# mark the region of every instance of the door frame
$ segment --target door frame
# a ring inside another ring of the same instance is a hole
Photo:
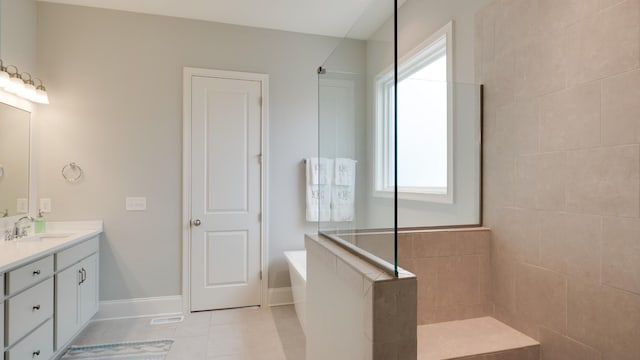
[[[262,155],[261,168],[261,198],[260,211],[261,215],[260,236],[260,269],[262,274],[261,283],[261,307],[268,305],[268,268],[267,264],[268,254],[268,214],[265,210],[269,208],[267,191],[268,187],[268,153],[269,75],[267,74],[185,67],[183,67],[183,116],[182,199],[182,311],[186,314],[191,312],[191,298],[190,294],[191,284],[191,239],[190,235],[191,205],[191,121],[192,77],[197,76],[256,81],[261,82],[261,151]]]

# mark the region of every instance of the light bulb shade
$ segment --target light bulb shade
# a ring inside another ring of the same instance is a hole
[[[46,91],[42,89],[37,89],[35,93],[36,93],[34,99],[33,97],[33,101],[34,101],[41,104],[49,104],[49,102],[48,95]]]
[[[9,82],[5,89],[9,92],[14,94],[18,94],[19,93],[24,89],[24,85],[25,85],[22,79],[18,77],[12,77]]]
[[[18,94],[20,96],[27,99],[32,101],[35,99],[36,93],[36,89],[34,85],[27,83],[26,83],[23,88]]]
[[[6,71],[0,70],[0,88],[4,88],[9,84],[10,78],[9,74]]]

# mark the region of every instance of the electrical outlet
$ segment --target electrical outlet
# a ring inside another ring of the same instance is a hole
[[[40,200],[40,204],[39,209],[44,213],[50,213],[52,210],[52,203],[50,198],[41,198]]]
[[[17,213],[21,214],[25,214],[28,213],[28,199],[24,198],[18,198],[17,201],[17,205],[16,207]]]
[[[146,201],[146,197],[126,197],[126,210],[129,211],[145,211],[147,208]]]

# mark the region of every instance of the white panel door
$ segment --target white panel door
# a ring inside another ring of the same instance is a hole
[[[191,169],[191,310],[195,311],[260,305],[261,293],[261,229],[260,222],[261,200],[261,101],[262,85],[260,81],[233,78],[193,76],[191,83],[192,98],[191,121],[192,160]]]

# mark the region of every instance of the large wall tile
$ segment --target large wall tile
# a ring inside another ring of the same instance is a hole
[[[528,43],[524,42],[522,46],[517,49],[515,61],[515,76],[516,74],[515,95],[516,99],[529,99],[535,96],[547,94],[564,89],[567,85],[567,63],[566,59],[563,34],[555,34],[551,36],[542,33],[535,37]]]
[[[624,74],[604,80],[602,87],[602,119],[603,143],[608,145],[640,143],[640,69],[632,72]]]
[[[512,102],[514,98],[514,93],[516,81],[515,70],[515,50],[510,50],[499,53],[496,53],[493,60],[483,65],[483,82],[485,86],[485,99],[488,103],[497,108],[508,104]]]
[[[640,0],[626,0],[617,5],[609,7],[602,11],[590,16],[570,27],[567,34],[566,43],[569,65],[569,84],[577,84],[618,74],[638,68],[640,64],[640,43],[639,39],[640,17]]]
[[[541,360],[601,360],[601,353],[590,347],[560,334],[556,332],[543,327],[540,330],[540,341],[542,345],[542,353]]]
[[[516,165],[514,181],[514,205],[521,208],[534,209],[536,205],[538,177],[537,164],[537,155],[528,155],[526,156],[518,156],[516,159]]]
[[[640,145],[630,145],[608,148],[602,148],[569,152],[567,156],[567,165],[569,177],[566,191],[567,211],[580,212],[603,215],[625,216],[638,217],[640,213],[640,150]]]
[[[539,258],[540,222],[539,212],[535,210],[512,208],[501,208],[494,224],[489,225],[494,229],[492,245],[492,250],[499,252],[504,255],[513,257],[516,260],[525,262],[531,264],[539,264]]]
[[[568,328],[567,332],[569,336],[581,342],[592,346],[603,353],[603,360],[636,360],[640,358],[640,319],[640,297],[626,292],[605,286],[593,285],[577,280],[571,280],[568,289]]]
[[[605,284],[632,292],[640,295],[640,219],[622,218],[609,218],[604,218],[603,233],[603,276],[602,281]]]
[[[438,272],[436,296],[436,306],[467,305],[480,304],[486,302],[483,291],[484,277],[486,273],[484,266],[482,255],[467,255],[463,256],[443,257],[438,258]]]
[[[540,101],[540,151],[554,151],[594,147],[600,145],[600,83],[594,82],[585,85],[559,92],[543,97]]]
[[[537,4],[537,1],[523,0],[497,0],[499,5],[496,11],[495,30],[495,51],[496,55],[513,49],[514,45],[524,42],[534,34],[535,28],[534,28]]]
[[[436,309],[437,276],[438,272],[438,262],[436,258],[425,258],[423,259],[415,259],[415,273],[418,283],[417,287],[418,301],[418,319],[421,324],[425,318]]]
[[[567,214],[551,212],[541,214],[541,225],[542,231],[540,243],[540,266],[569,275],[579,277],[595,283],[600,283],[601,276],[600,272],[601,266],[602,236],[602,217],[589,215]]]
[[[513,314],[516,310],[515,297],[515,292],[517,268],[517,262],[509,256],[502,256],[498,253],[494,252],[491,258],[492,268],[491,266],[492,274],[491,293],[493,302]]]
[[[542,154],[537,157],[536,169],[538,174],[536,204],[537,209],[552,210],[565,210],[565,190],[567,182],[567,173],[566,154],[563,152],[550,153]]]
[[[524,264],[521,264],[518,269],[518,273],[516,283],[516,311],[524,318],[563,333],[566,329],[567,309],[567,281],[565,276],[552,271],[537,267]]]
[[[534,100],[532,101],[518,101],[501,107],[496,110],[496,125],[500,127],[502,137],[499,140],[504,147],[508,147],[517,155],[533,154],[539,152],[538,130],[539,132],[538,115],[538,102]]]
[[[538,15],[537,28],[542,33],[555,33],[563,30],[568,26],[589,15],[593,14],[598,8],[598,0],[538,0],[537,15]]]

